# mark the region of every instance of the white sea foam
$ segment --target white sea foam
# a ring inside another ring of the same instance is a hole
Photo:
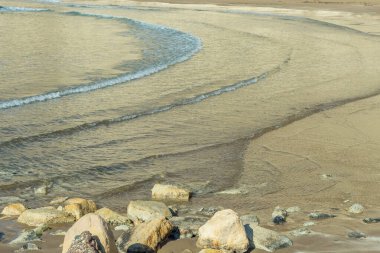
[[[49,11],[49,9],[35,8],[20,7],[6,6],[0,6],[0,12],[38,12]]]

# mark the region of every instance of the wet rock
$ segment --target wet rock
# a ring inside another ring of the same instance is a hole
[[[289,235],[295,237],[304,236],[312,233],[312,232],[309,228],[305,227],[301,228],[300,228],[289,232]]]
[[[63,248],[62,252],[65,253],[68,251],[76,236],[80,235],[87,230],[93,238],[96,238],[97,246],[98,244],[99,249],[102,249],[102,253],[118,253],[115,243],[114,237],[110,228],[106,221],[105,221],[99,216],[93,213],[89,213],[84,216],[77,221],[67,232],[64,239]],[[87,233],[86,238],[89,238]],[[75,251],[71,252],[74,253]]]
[[[68,197],[57,197],[52,200],[50,202],[51,205],[58,205],[64,203],[67,199],[68,201]]]
[[[19,203],[13,203],[8,205],[3,209],[1,214],[8,216],[18,216],[23,212],[27,209],[26,208],[23,204]]]
[[[367,218],[363,219],[363,222],[366,223],[380,223],[380,217],[378,218]]]
[[[348,238],[349,238],[355,239],[366,238],[366,234],[363,233],[359,231],[352,231],[347,234]]]
[[[243,225],[249,224],[254,225],[259,225],[260,222],[258,217],[255,215],[244,215],[240,217],[241,220]]]
[[[284,248],[292,246],[292,242],[288,237],[281,235],[274,231],[258,226],[254,226],[252,227],[248,225],[245,226],[245,227],[247,235],[251,243],[251,246],[255,248],[260,249],[267,251],[272,252],[278,249]]]
[[[203,207],[199,209],[196,213],[200,215],[208,216],[209,217],[213,216],[216,212],[223,210],[225,208],[219,207]]]
[[[196,216],[187,216],[185,217],[174,217],[170,219],[174,227],[171,237],[175,239],[184,238],[191,238],[197,236],[198,236],[198,232],[199,228],[207,222],[208,218]]]
[[[0,243],[5,237],[5,233],[1,232],[0,233]]]
[[[151,253],[156,252],[158,246],[166,240],[172,231],[173,227],[170,221],[163,217],[157,218],[147,222],[137,225],[131,235],[122,240],[118,240],[119,242],[119,247],[123,249],[125,252],[132,253]],[[124,239],[130,239],[127,241]]]
[[[128,216],[136,223],[138,223],[138,221],[148,221],[157,218],[165,217],[171,219],[172,215],[169,209],[164,203],[155,201],[141,201],[137,200],[139,201],[131,201],[128,206],[127,213],[128,211]]]
[[[315,222],[311,221],[307,221],[309,222],[306,222],[302,225],[306,227],[308,226],[312,226],[315,225]]]
[[[33,251],[31,250],[36,251],[41,249],[36,245],[37,244],[32,243],[27,243],[23,245],[20,249],[15,251],[16,252]]]
[[[23,212],[19,217],[17,221],[21,223],[26,224],[30,226],[37,226],[43,224],[50,224],[69,223],[74,221],[74,217],[73,217],[62,211],[59,211],[55,209],[47,208],[38,208],[36,209],[29,209]]]
[[[302,211],[301,210],[301,208],[297,206],[292,206],[294,207],[290,207],[286,209],[286,211],[289,215],[289,213],[294,213]]]
[[[95,213],[100,216],[107,222],[112,225],[128,225],[126,224],[132,225],[132,221],[129,218],[111,210],[111,209],[105,207],[96,211]]]
[[[173,185],[169,185],[155,184],[152,190],[152,198],[158,200],[163,200],[184,201],[189,201],[190,196],[190,192],[186,190]]]
[[[353,214],[359,214],[363,212],[364,211],[364,207],[360,204],[356,203],[352,205],[348,210],[348,212],[352,213]]]
[[[66,212],[72,213],[72,215],[78,219],[84,215],[86,214],[95,212],[97,208],[95,203],[94,201],[81,198],[70,198],[64,202],[65,206],[64,208]]]
[[[249,242],[246,235],[245,230],[243,226],[237,213],[229,209],[216,212],[212,218],[204,225],[199,229],[199,237],[197,241],[197,246],[200,248],[208,249],[208,248],[221,250],[225,252],[229,252],[242,253],[247,251],[249,246]]]
[[[333,214],[324,213],[314,212],[309,214],[309,218],[312,219],[318,220],[319,219],[324,219],[333,218],[337,216]]]
[[[287,211],[285,209],[278,206],[276,206],[272,214],[272,219],[273,223],[278,224],[282,224],[286,222],[286,218],[288,215]]]
[[[24,244],[30,242],[36,241],[40,241],[43,233],[45,231],[48,229],[48,226],[44,224],[36,228],[31,230],[32,229],[23,230],[19,236],[16,239],[12,240],[9,244]]]
[[[71,245],[67,252],[68,253],[102,253],[102,249],[98,242],[96,237],[92,235],[89,231],[84,231],[79,235],[75,236],[74,240]]]

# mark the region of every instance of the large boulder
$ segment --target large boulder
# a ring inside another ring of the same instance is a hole
[[[217,212],[205,225],[203,225],[199,230],[199,237],[197,241],[197,246],[200,248],[207,249],[207,248],[223,250],[225,252],[243,253],[247,251],[249,247],[249,242],[246,235],[245,230],[243,226],[237,213],[232,210],[228,209]]]
[[[126,252],[131,253],[151,253],[155,252],[160,244],[165,241],[172,231],[173,227],[171,223],[166,218],[162,217],[161,218],[157,218],[147,222],[137,225],[133,232],[129,237],[127,241],[121,240],[119,246],[122,249]]]
[[[155,201],[141,201],[137,200],[139,201],[131,201],[128,206],[127,213],[128,211],[128,216],[136,223],[138,223],[138,221],[148,221],[157,218],[166,217],[164,218],[169,218],[173,217],[169,209],[164,203]]]
[[[26,208],[23,204],[19,203],[8,204],[2,211],[1,214],[8,216],[18,216],[23,212],[27,209]]]
[[[115,240],[111,230],[106,221],[105,221],[99,216],[93,213],[89,213],[84,216],[77,221],[67,232],[64,239],[63,248],[62,253],[67,253],[69,249],[74,242],[76,237],[81,235],[83,232],[88,231],[96,240],[98,246],[102,253],[116,253],[118,252],[115,244]]]
[[[118,226],[119,225],[125,225],[129,224],[130,225],[132,223],[130,219],[116,212],[115,212],[108,208],[104,207],[96,211],[95,213],[100,216],[107,222],[112,225]]]
[[[278,249],[287,247],[292,246],[292,242],[288,237],[284,236],[281,235],[274,231],[255,225],[245,225],[246,233],[250,241],[252,247],[270,252],[272,252]]]
[[[62,211],[57,210],[53,208],[39,208],[35,209],[30,209],[26,210],[19,216],[17,221],[21,223],[26,224],[30,226],[37,226],[43,224],[50,224],[69,223],[74,221],[76,219],[70,215]]]
[[[152,190],[152,199],[163,200],[184,201],[188,201],[190,197],[190,192],[186,190],[173,185],[169,185],[155,184]]]

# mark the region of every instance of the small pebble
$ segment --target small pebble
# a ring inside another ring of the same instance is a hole
[[[363,212],[364,211],[364,207],[360,204],[356,203],[357,204],[353,204],[349,209],[348,212],[352,213],[353,214],[359,214]]]

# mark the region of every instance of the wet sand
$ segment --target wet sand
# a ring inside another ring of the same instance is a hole
[[[215,43],[215,36],[220,27],[237,38],[254,39],[256,45],[266,49],[255,54],[265,64],[256,69],[238,70],[241,76],[273,70],[258,86],[250,90],[241,90],[204,102],[207,108],[218,108],[227,102],[222,112],[215,109],[218,116],[211,116],[202,111],[203,107],[195,105],[191,108],[202,117],[210,116],[221,128],[215,129],[214,136],[229,131],[232,137],[224,139],[225,143],[204,154],[195,152],[188,156],[179,155],[173,159],[205,159],[210,155],[232,154],[232,150],[239,154],[239,160],[231,159],[230,167],[240,167],[237,172],[225,171],[226,175],[216,175],[214,180],[232,178],[229,187],[217,185],[207,194],[197,194],[189,204],[195,208],[203,206],[221,206],[235,210],[242,214],[254,213],[259,216],[264,226],[284,233],[301,226],[307,219],[307,213],[317,210],[335,213],[339,217],[319,222],[311,229],[319,234],[294,239],[294,247],[277,252],[378,252],[380,232],[377,224],[363,224],[360,219],[370,216],[380,216],[378,183],[380,179],[380,131],[380,108],[379,83],[380,41],[377,36],[380,32],[380,18],[372,13],[361,13],[376,4],[376,0],[344,5],[340,2],[311,4],[290,1],[282,2],[280,7],[290,6],[282,10],[275,4],[276,9],[251,7],[230,7],[235,11],[270,13],[309,18],[339,25],[335,27],[327,24],[319,26],[304,21],[300,24],[285,20],[280,24],[271,18],[245,15],[219,13],[227,7],[186,5],[173,7],[182,9],[166,14],[157,13],[153,16],[128,13],[131,17],[175,27],[192,33],[202,38],[205,50],[194,58],[200,62],[226,45]],[[278,205],[286,207],[301,206],[302,212],[291,216],[287,224],[283,226],[274,226],[269,222],[272,209]],[[182,249],[194,247],[194,241],[169,242],[160,252],[178,252]],[[48,236],[42,252],[58,252],[59,239]],[[362,203],[366,208],[364,214],[353,216],[348,214],[346,210],[354,202]],[[360,230],[368,235],[368,239],[358,240],[347,239],[346,235],[349,230]],[[179,136],[179,141],[185,142],[197,133],[197,119],[194,119],[194,129]],[[103,201],[104,205],[118,202],[126,196],[116,194]],[[12,236],[22,228],[9,221],[9,228],[4,231]],[[235,195],[215,193],[226,188],[241,190],[242,194]],[[148,198],[150,185],[138,189],[136,196]],[[235,139],[240,136],[233,129],[237,126],[251,138]],[[218,61],[222,62],[233,59],[233,53],[225,52]],[[228,103],[231,96],[241,96],[242,104]],[[190,184],[196,189],[202,182],[200,173],[198,181],[193,178]],[[0,244],[0,252],[13,252],[4,244]],[[191,61],[181,66],[189,69],[194,66]],[[232,117],[233,112],[243,110],[238,117]],[[259,102],[261,106],[250,110],[250,106]],[[255,4],[264,5],[264,2],[245,2],[244,4]],[[335,12],[315,10],[327,7]],[[205,14],[191,10],[205,8]],[[280,33],[284,30],[291,30],[292,34]],[[165,164],[169,160],[162,159],[158,164]],[[222,122],[241,120],[235,124]],[[298,3],[302,10],[293,10]],[[186,178],[182,178],[180,182],[186,185]],[[341,5],[345,12],[337,12]],[[251,21],[252,26],[241,26]],[[122,211],[123,206],[114,205]],[[229,2],[214,2],[225,5]],[[251,128],[260,130],[252,133]],[[323,178],[324,173],[332,176]],[[271,114],[268,120],[264,114]],[[202,24],[193,21],[202,20]]]

